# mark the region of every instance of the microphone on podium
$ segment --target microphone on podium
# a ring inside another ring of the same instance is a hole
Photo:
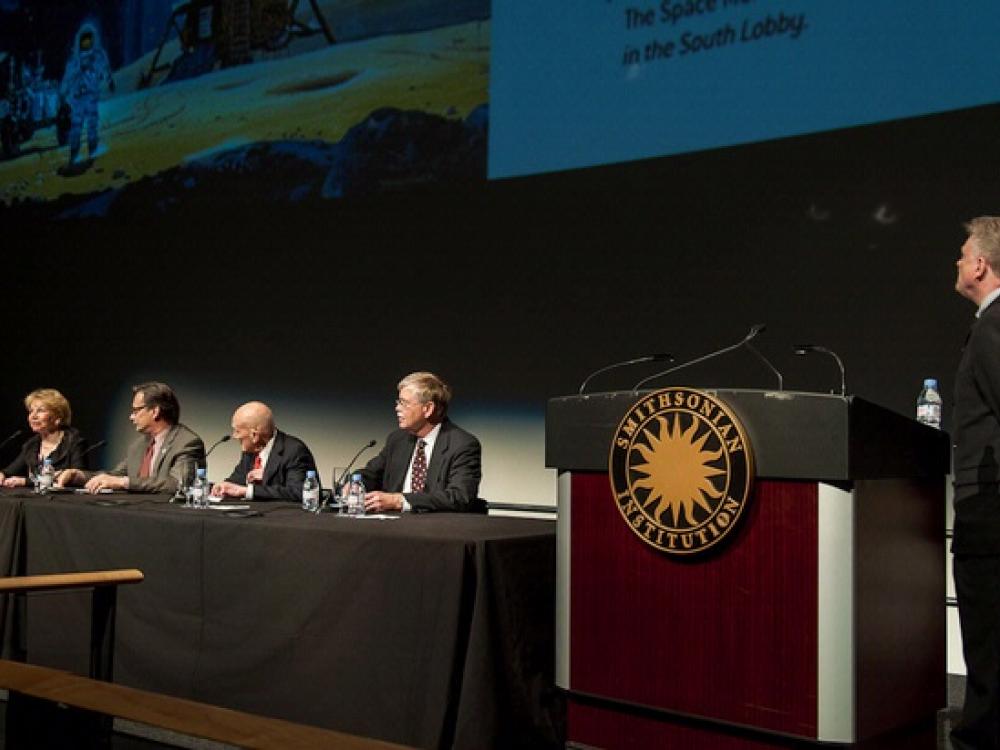
[[[822,346],[813,344],[794,344],[793,351],[796,355],[803,356],[816,352],[827,355],[834,359],[838,366],[841,378],[841,383],[840,396],[846,396],[846,371],[842,359],[832,350]]]
[[[768,365],[773,372],[779,377],[779,390],[782,390],[782,378],[780,374],[768,360],[750,345],[750,341],[766,329],[765,324],[754,324],[749,331],[740,341],[723,348],[709,353],[654,374],[639,381],[632,387],[632,392],[636,393],[642,386],[651,381],[666,375],[709,360],[730,352],[744,346],[748,348]]]
[[[669,353],[648,355],[611,364],[600,368],[589,374],[581,384],[577,395],[583,395],[586,387],[593,378],[608,371],[619,368],[630,366],[647,362],[666,361],[673,362],[675,358]]]
[[[773,364],[770,360],[766,358],[763,354],[752,345],[749,339],[744,342],[747,349],[757,356],[772,372],[776,376],[778,383],[778,391],[783,391],[783,376]],[[757,329],[755,335],[766,330],[765,324],[756,324],[752,329]]]

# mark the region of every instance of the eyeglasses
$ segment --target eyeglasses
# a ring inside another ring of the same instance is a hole
[[[148,408],[148,405],[144,404],[139,406],[131,406],[130,410],[132,414],[136,414],[144,409]]]
[[[395,401],[395,405],[401,408],[409,408],[413,406],[419,405],[424,402],[416,401],[409,401],[398,397]]]

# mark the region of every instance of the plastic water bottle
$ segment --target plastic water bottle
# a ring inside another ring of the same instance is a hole
[[[50,458],[46,457],[38,471],[36,482],[36,492],[39,494],[48,494],[54,482],[55,471]]]
[[[190,506],[194,508],[202,508],[207,507],[208,501],[208,492],[207,469],[199,467],[196,471],[196,475],[194,480],[191,485],[189,492],[190,496]]]
[[[317,511],[319,506],[320,490],[319,484],[315,470],[308,470],[302,488],[302,506],[303,510],[313,512]]]
[[[923,387],[917,399],[917,422],[939,429],[941,425],[942,400],[938,390],[938,381],[933,378],[926,378],[923,383]]]
[[[352,516],[364,515],[364,505],[365,487],[360,473],[354,473],[351,478],[346,498],[342,509],[342,513],[346,512],[347,515]]]

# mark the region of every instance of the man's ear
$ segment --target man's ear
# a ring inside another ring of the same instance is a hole
[[[985,258],[978,254],[975,259],[976,260],[975,277],[977,280],[981,280],[987,275],[990,270],[990,267]]]

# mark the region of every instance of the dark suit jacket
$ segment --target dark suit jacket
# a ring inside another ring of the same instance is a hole
[[[86,449],[86,442],[74,427],[66,427],[63,431],[63,436],[59,445],[48,455],[56,472],[70,468],[85,468],[85,459],[83,454]],[[35,434],[24,443],[18,456],[2,471],[5,476],[26,476],[30,473],[37,473],[38,455],[41,439],[39,435]]]
[[[961,554],[1000,554],[1000,426],[1000,300],[995,300],[973,324],[956,376],[953,418],[955,506],[953,550]]]
[[[138,477],[146,447],[152,438],[141,434],[129,447],[125,459],[107,473],[114,475],[129,477],[129,492],[174,492],[185,477],[193,477],[195,468],[205,466],[205,451],[203,440],[183,424],[176,424],[169,428],[162,447],[147,479]],[[85,475],[89,479],[95,472],[90,472]]]
[[[485,511],[485,503],[477,497],[481,478],[481,447],[478,439],[446,419],[442,424],[429,461],[425,492],[404,494],[414,511]],[[380,453],[370,461],[361,472],[366,489],[401,493],[417,439],[414,435],[402,430],[396,430],[388,436]]]
[[[263,481],[254,486],[253,500],[286,500],[301,501],[302,493],[302,486],[308,470],[316,470],[314,458],[307,446],[297,438],[286,434],[278,430],[263,473]],[[246,486],[246,476],[253,466],[255,454],[243,452],[240,461],[227,481]]]

